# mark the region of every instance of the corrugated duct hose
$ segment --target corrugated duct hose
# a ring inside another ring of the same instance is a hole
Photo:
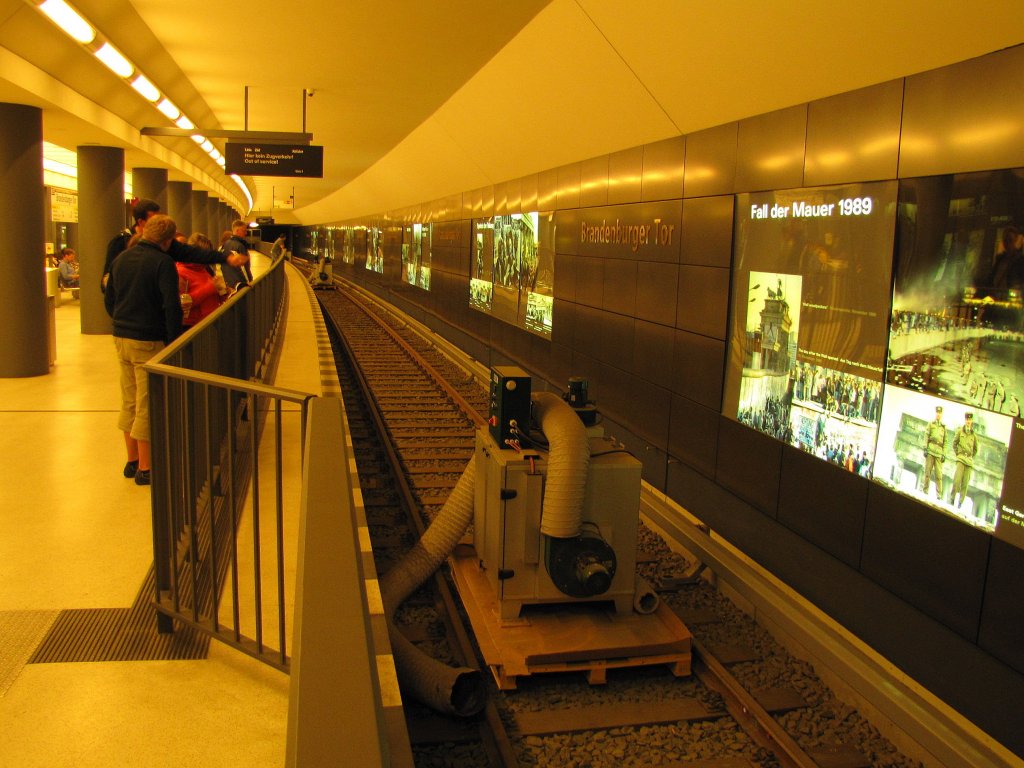
[[[549,443],[548,467],[544,493],[541,523],[541,533],[556,538],[571,538],[580,535],[590,455],[589,443],[585,426],[570,406],[559,396],[547,391],[533,394],[534,417]]]
[[[474,498],[474,460],[471,460],[440,512],[422,536],[405,557],[382,577],[380,583],[382,598],[387,609],[387,617],[396,669],[402,683],[416,699],[438,711],[461,716],[473,716],[482,710],[486,699],[486,690],[480,671],[464,667],[454,668],[425,654],[393,626],[393,613],[421,584],[433,574],[463,536],[473,518]]]

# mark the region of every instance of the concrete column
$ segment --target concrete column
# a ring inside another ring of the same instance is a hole
[[[42,112],[38,107],[0,102],[0,229],[4,234],[0,255],[3,278],[0,285],[0,377],[24,377],[46,375],[49,371],[49,319],[46,300]]]
[[[125,226],[124,163],[124,150],[116,147],[78,146],[77,151],[79,207],[79,235],[81,329],[84,334],[111,334],[112,324],[106,312],[100,287],[108,242]]]
[[[216,248],[219,244],[220,238],[223,228],[219,213],[219,199],[212,195],[209,195],[207,202],[209,237]]]
[[[169,181],[167,185],[168,201],[167,212],[176,223],[178,231],[183,233],[188,237],[194,230],[192,218],[191,195],[191,183],[182,181]]]
[[[192,225],[193,232],[200,232],[210,236],[210,228],[208,223],[207,206],[208,193],[206,191],[194,190],[191,193]]]
[[[163,214],[168,211],[168,196],[167,192],[168,180],[168,170],[161,168],[134,168],[132,172],[133,182],[132,186],[133,196],[139,199],[149,199],[158,203]]]

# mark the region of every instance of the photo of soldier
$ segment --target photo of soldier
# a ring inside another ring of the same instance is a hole
[[[1011,417],[983,411],[902,388],[886,386],[875,455],[874,480],[930,506],[990,532],[996,531],[1000,518],[1014,427]]]
[[[943,406],[935,406],[935,418],[926,426],[924,456],[925,468],[922,492],[927,496],[930,484],[934,480],[936,488],[936,496],[942,499],[942,472],[947,434],[945,426],[942,421]]]
[[[969,412],[964,415],[964,424],[956,430],[952,446],[956,464],[953,485],[953,491],[949,502],[960,508],[966,498],[975,456],[978,452],[978,439],[973,430],[973,414]]]

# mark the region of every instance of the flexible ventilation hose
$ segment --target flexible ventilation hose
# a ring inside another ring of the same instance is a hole
[[[646,580],[638,574],[635,576],[634,597],[634,601],[633,606],[635,611],[640,614],[645,615],[654,613],[657,609],[660,603],[660,597]]]
[[[486,696],[484,682],[479,671],[468,668],[452,668],[421,651],[393,626],[393,613],[425,580],[431,576],[459,542],[473,518],[474,500],[474,470],[475,460],[471,459],[441,511],[407,555],[380,579],[382,598],[387,609],[387,617],[396,670],[403,684],[415,698],[438,711],[461,716],[475,715],[484,707]]]
[[[540,392],[533,395],[534,415],[549,444],[548,468],[544,493],[541,532],[554,538],[571,538],[580,535],[590,453],[586,429],[579,417],[560,397],[552,393]]]

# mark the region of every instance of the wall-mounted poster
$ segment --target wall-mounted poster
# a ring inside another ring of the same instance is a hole
[[[555,225],[554,212],[501,215],[474,221],[470,283],[470,305],[497,318],[548,338],[551,334],[553,311]]]
[[[898,252],[890,324],[889,353],[876,480],[1024,548],[1024,442],[1021,438],[1020,401],[1024,394],[1024,258],[1020,225],[1024,220],[1024,169],[901,180],[899,198]]]
[[[866,476],[872,471],[879,418],[888,323],[896,202],[896,182],[882,182],[744,194],[737,196],[730,350],[723,413],[802,450]]]
[[[366,269],[372,271],[379,273],[383,273],[384,269],[384,254],[381,228],[376,226],[371,226],[367,228],[367,248]]]

